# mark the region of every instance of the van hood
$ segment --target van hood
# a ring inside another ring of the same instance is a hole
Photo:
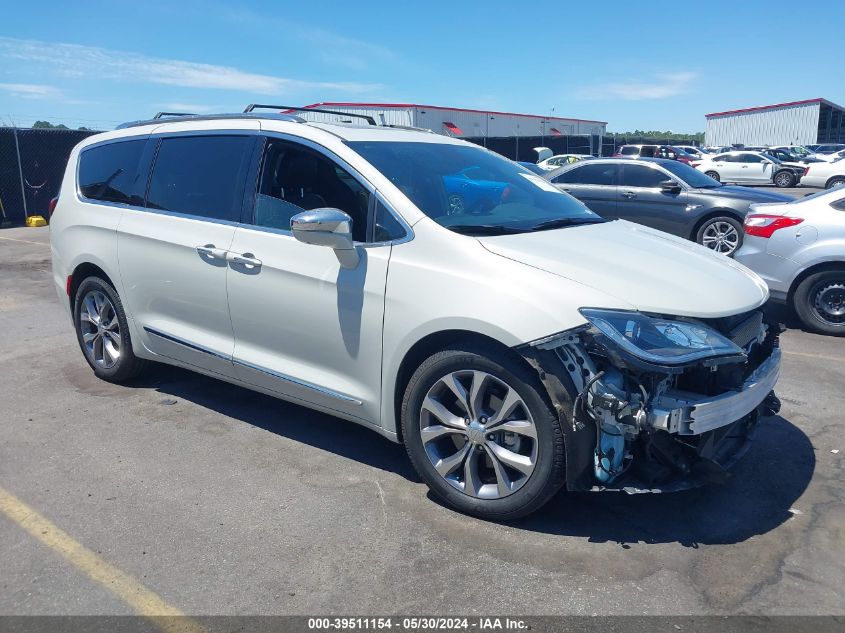
[[[716,318],[738,314],[759,307],[768,299],[768,290],[764,281],[750,270],[733,260],[694,243],[647,227],[621,220],[528,233],[476,238],[486,249],[495,254],[568,279],[612,296],[643,312],[702,318]]]

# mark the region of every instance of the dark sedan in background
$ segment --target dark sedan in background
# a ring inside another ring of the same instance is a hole
[[[675,160],[641,158],[635,159],[607,158],[569,165],[548,173],[543,176],[560,189],[584,202],[590,209],[606,219],[623,219],[638,223],[695,241],[720,253],[731,255],[741,246],[743,237],[742,222],[752,203],[787,202],[793,199],[785,195],[738,186],[726,186],[687,165]]]

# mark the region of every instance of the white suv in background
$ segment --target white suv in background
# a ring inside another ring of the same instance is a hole
[[[51,222],[53,273],[59,299],[71,318],[85,359],[99,378],[117,382],[133,378],[152,360],[180,366],[360,423],[405,446],[416,469],[435,494],[459,510],[487,518],[510,519],[536,510],[559,489],[671,490],[724,478],[761,418],[778,407],[772,392],[779,370],[778,331],[765,323],[760,308],[769,295],[763,280],[736,262],[685,240],[624,221],[604,221],[573,198],[503,157],[466,142],[420,130],[308,123],[293,115],[247,113],[147,121],[88,138],[73,150]],[[456,191],[478,203],[458,210],[448,200]]]

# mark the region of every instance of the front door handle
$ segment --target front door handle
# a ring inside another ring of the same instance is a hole
[[[218,248],[213,244],[207,244],[205,245],[196,247],[196,251],[201,255],[213,259],[226,259],[228,251]]]
[[[262,266],[262,261],[254,256],[252,253],[239,254],[231,252],[227,254],[227,259],[230,263],[244,266],[248,268],[258,268]]]
[[[623,192],[621,195],[626,198],[630,199],[634,198],[638,195],[636,193],[631,191],[626,191],[628,192]]]

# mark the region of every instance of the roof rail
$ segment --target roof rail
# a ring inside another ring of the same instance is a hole
[[[264,119],[301,123],[306,121],[299,116],[275,113],[225,113],[223,114],[193,115],[192,114],[178,115],[172,115],[172,118],[184,121],[202,121],[251,118]],[[164,116],[151,119],[127,122],[118,125],[115,129],[123,129],[147,125],[169,123],[171,120],[162,120],[170,117]]]
[[[376,121],[371,116],[331,110],[303,107],[297,107],[282,105],[254,104],[250,104],[245,108],[244,113],[250,113],[257,109],[273,109],[281,112],[286,111],[311,112],[349,117],[363,119],[370,125],[377,126]]]
[[[196,113],[171,112],[157,112],[153,118],[154,120],[169,117],[177,117],[192,116],[196,116]]]

